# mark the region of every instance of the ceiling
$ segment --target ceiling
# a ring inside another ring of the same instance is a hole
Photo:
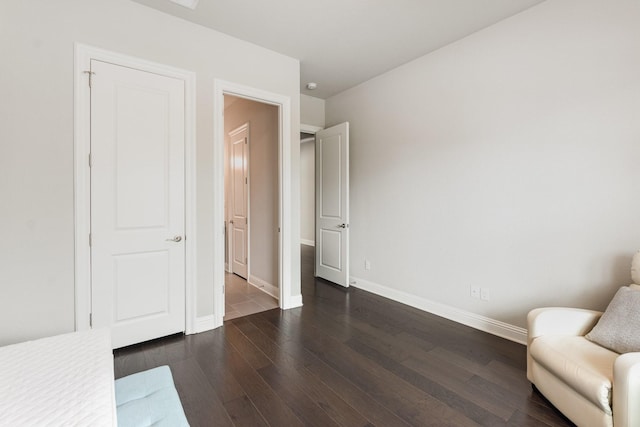
[[[172,3],[168,0],[132,0],[139,3],[298,59],[301,64],[301,93],[324,99],[428,53],[544,1],[540,0],[268,0],[200,0],[196,9],[192,10]],[[318,88],[312,91],[305,88],[307,82],[317,82]]]

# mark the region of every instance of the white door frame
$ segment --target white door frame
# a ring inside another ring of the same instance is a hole
[[[319,131],[325,129],[322,127],[312,125],[304,124],[300,123],[300,132],[303,133],[314,134],[314,135]]]
[[[214,293],[214,328],[222,326],[224,309],[224,282],[225,278],[224,233],[225,220],[224,185],[224,95],[230,95],[272,105],[279,106],[278,164],[279,188],[279,225],[280,229],[279,240],[279,303],[281,310],[301,306],[301,301],[295,301],[291,296],[291,283],[292,249],[291,245],[292,221],[291,209],[292,195],[291,183],[292,175],[291,140],[291,102],[290,97],[214,78],[214,142],[213,153],[214,175],[214,209],[213,220],[214,240],[213,263]]]
[[[75,293],[75,331],[90,329],[91,297],[91,255],[89,243],[90,221],[90,169],[89,164],[90,142],[90,92],[88,84],[89,78],[90,61],[94,59],[183,80],[185,85],[185,260],[185,334],[196,333],[196,247],[196,221],[195,128],[195,73],[189,71],[168,66],[82,44],[75,43],[74,83],[74,165]]]

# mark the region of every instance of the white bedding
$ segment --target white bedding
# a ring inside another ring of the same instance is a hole
[[[0,426],[117,426],[115,405],[113,359],[109,329],[72,333],[8,346],[0,348]]]

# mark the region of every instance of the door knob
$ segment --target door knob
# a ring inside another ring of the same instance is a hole
[[[337,226],[339,228],[347,228],[347,225],[344,223]]]
[[[166,241],[179,242],[182,240],[182,236],[178,235],[173,238],[166,239]]]

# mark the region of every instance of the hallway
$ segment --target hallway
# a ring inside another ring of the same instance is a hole
[[[243,278],[231,273],[225,273],[225,314],[224,319],[225,321],[261,312],[279,307],[278,300],[250,284]]]

